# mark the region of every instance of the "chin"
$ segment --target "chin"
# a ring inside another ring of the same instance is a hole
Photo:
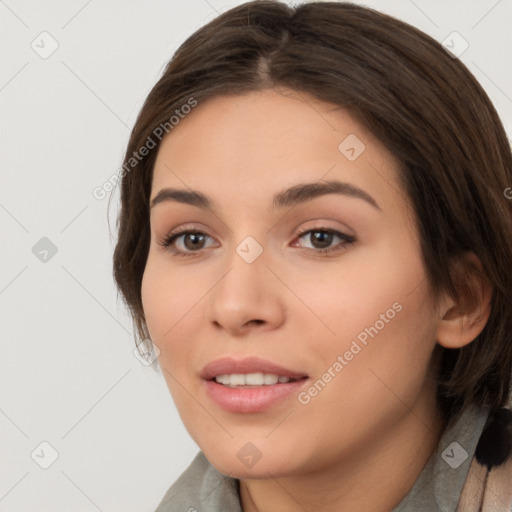
[[[265,456],[265,448],[260,451],[255,444],[249,443],[242,444],[241,447],[236,446],[232,448],[226,445],[222,448],[210,450],[202,449],[206,457],[215,469],[226,476],[239,479],[268,479],[270,474],[273,477],[280,477],[290,474],[292,465],[288,456],[274,452],[270,455]]]

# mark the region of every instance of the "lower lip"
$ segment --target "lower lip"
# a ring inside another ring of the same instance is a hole
[[[267,385],[250,388],[233,388],[219,384],[213,380],[205,381],[207,392],[214,402],[223,409],[231,412],[244,413],[252,413],[265,411],[273,405],[291,395],[298,392],[301,387],[303,387],[307,379],[303,379],[296,381],[271,385]]]

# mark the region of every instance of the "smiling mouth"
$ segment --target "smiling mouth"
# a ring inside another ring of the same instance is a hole
[[[239,373],[231,374],[221,374],[216,376],[210,380],[227,387],[234,388],[252,388],[264,386],[269,386],[294,382],[304,379],[308,377],[297,378],[293,378],[286,376],[275,374],[258,372],[243,374]]]
[[[305,385],[309,378],[307,374],[294,370],[288,369],[273,362],[256,357],[247,357],[243,359],[235,359],[227,357],[210,362],[205,366],[200,375],[205,385],[205,393],[220,408],[233,413],[259,413],[269,410],[276,404],[284,400],[288,400]]]

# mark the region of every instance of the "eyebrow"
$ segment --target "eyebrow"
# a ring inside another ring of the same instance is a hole
[[[334,180],[311,183],[301,183],[279,192],[273,197],[272,206],[274,209],[283,208],[300,204],[321,196],[329,194],[339,194],[364,200],[375,208],[381,211],[381,208],[372,196],[362,189],[352,184]],[[177,202],[192,205],[204,209],[216,210],[216,206],[214,201],[202,192],[190,190],[173,188],[162,188],[151,201],[151,208],[161,203],[168,202]]]

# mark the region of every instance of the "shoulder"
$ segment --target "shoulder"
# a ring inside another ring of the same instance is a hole
[[[238,481],[221,474],[211,465],[202,452],[199,452],[187,468],[171,486],[164,495],[155,512],[173,512],[180,509],[186,512],[197,512],[203,510],[208,510],[212,512],[242,512],[238,495]]]

